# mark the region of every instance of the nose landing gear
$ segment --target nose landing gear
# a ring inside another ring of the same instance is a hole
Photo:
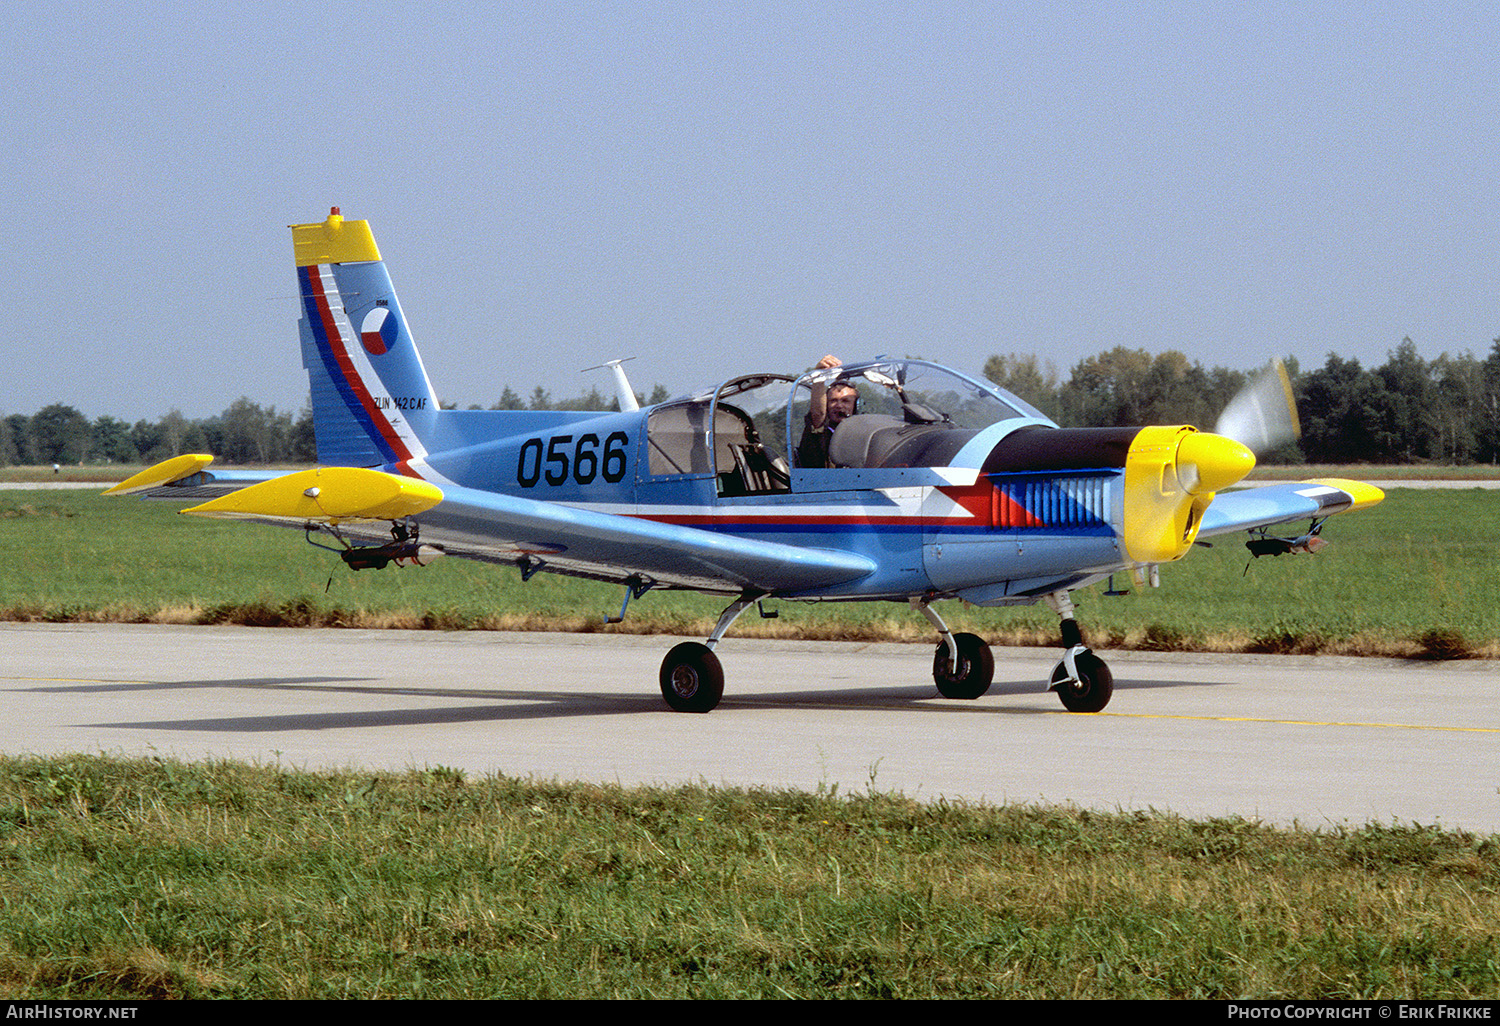
[[[1055,691],[1066,708],[1075,712],[1099,712],[1109,703],[1113,689],[1112,674],[1107,665],[1084,644],[1068,591],[1059,591],[1046,596],[1047,604],[1059,615],[1064,655],[1052,672],[1048,689]]]

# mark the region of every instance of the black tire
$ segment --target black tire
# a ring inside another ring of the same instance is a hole
[[[1068,676],[1066,664],[1060,661],[1051,677],[1052,686],[1067,709],[1074,712],[1098,712],[1106,707],[1112,695],[1113,685],[1112,673],[1104,662],[1091,652],[1084,652],[1076,657],[1075,664],[1079,677],[1078,682],[1064,683]]]
[[[700,643],[684,642],[671,649],[662,663],[659,677],[662,694],[668,705],[674,710],[680,712],[706,713],[715,708],[722,698],[724,681],[722,666],[712,650]]]
[[[952,667],[948,646],[944,643],[938,643],[934,659],[933,677],[939,691],[944,697],[956,699],[976,699],[986,693],[993,679],[994,665],[991,649],[981,638],[969,633],[954,634],[959,654],[957,673]]]

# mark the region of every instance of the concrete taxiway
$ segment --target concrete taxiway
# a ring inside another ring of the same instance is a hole
[[[449,766],[480,774],[615,782],[889,790],[924,799],[1073,804],[1088,808],[1168,810],[1196,818],[1232,815],[1315,828],[1395,821],[1500,834],[1500,662],[1417,663],[1382,659],[1105,653],[1117,679],[1114,701],[1101,715],[1070,714],[1041,686],[1058,654],[1040,649],[997,649],[995,686],[979,701],[942,700],[931,683],[932,646],[727,639],[718,649],[728,677],[723,705],[707,716],[669,712],[656,689],[660,658],[677,639],[615,635],[407,632],[108,625],[0,625],[1,751],[9,754],[94,753],[240,759],[312,769]]]

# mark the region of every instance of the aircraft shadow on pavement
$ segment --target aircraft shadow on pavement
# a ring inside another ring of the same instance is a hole
[[[373,678],[290,677],[154,682],[133,681],[41,688],[31,690],[83,692],[140,689],[231,689],[312,693],[330,696],[373,696],[388,700],[406,698],[447,703],[420,708],[350,709],[91,723],[88,727],[250,733],[395,727],[474,722],[500,722],[642,714],[679,716],[667,709],[658,693],[629,694],[537,689],[484,689],[401,687],[358,684]],[[997,682],[983,698],[973,701],[942,699],[931,685],[838,686],[758,693],[752,691],[730,692],[710,718],[765,709],[882,710],[975,715],[1034,715],[1066,712],[1038,682]],[[1116,681],[1119,690],[1202,685],[1210,682]],[[1044,703],[1012,704],[1011,699],[1042,698]]]
[[[69,684],[56,684],[15,690],[30,693],[89,694],[103,694],[120,692],[174,690],[187,688],[244,687],[291,688],[332,683],[376,680],[370,677],[333,677],[315,676],[237,680],[157,681],[131,680],[106,681],[94,680]]]

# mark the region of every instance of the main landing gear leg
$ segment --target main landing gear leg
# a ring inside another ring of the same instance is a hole
[[[1084,645],[1069,593],[1065,591],[1058,591],[1045,596],[1046,603],[1059,615],[1064,655],[1051,674],[1049,689],[1056,691],[1065,707],[1074,712],[1098,712],[1106,706],[1111,698],[1113,686],[1112,674],[1105,663]]]
[[[925,598],[913,597],[909,599],[910,606],[929,620],[938,631],[942,640],[935,650],[933,676],[939,691],[944,697],[960,699],[976,699],[987,691],[993,679],[993,657],[989,645],[976,635],[966,633],[952,634],[941,617],[933,610]]]
[[[744,610],[764,597],[764,593],[746,593],[725,609],[705,644],[684,642],[671,649],[662,663],[659,676],[661,691],[668,705],[675,711],[706,713],[715,708],[722,698],[724,681],[722,666],[713,650],[724,634]]]

